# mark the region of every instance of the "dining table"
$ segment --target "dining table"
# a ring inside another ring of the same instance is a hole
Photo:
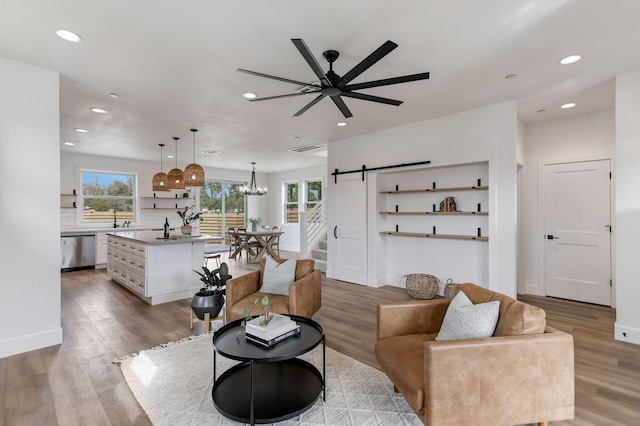
[[[280,230],[264,230],[254,231],[246,230],[246,241],[250,243],[254,241],[258,243],[255,249],[247,245],[248,254],[247,255],[247,261],[253,263],[258,263],[267,253],[274,258],[279,257],[277,253],[272,246],[284,232]],[[243,247],[240,243],[229,257],[235,259]]]

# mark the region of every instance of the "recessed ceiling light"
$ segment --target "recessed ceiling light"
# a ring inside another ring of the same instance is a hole
[[[510,75],[506,75],[504,78],[508,80],[517,78],[517,75],[515,74],[508,74]]]
[[[67,30],[59,30],[55,32],[57,36],[67,41],[76,43],[80,43],[83,41],[82,37],[75,33]]]
[[[576,104],[574,103],[569,103],[561,105],[561,108],[566,109],[572,108],[576,106]]]
[[[76,128],[75,130],[76,132],[85,133],[89,132],[88,130],[80,128]]]
[[[564,65],[575,63],[581,59],[581,56],[579,55],[570,55],[560,60],[560,63]]]
[[[109,96],[113,98],[119,98],[119,95],[115,93],[110,93]]]
[[[346,126],[348,124],[345,122],[339,122],[338,121],[337,126],[342,127]]]
[[[63,144],[70,146],[76,145],[72,142],[66,142]]]
[[[91,111],[98,113],[103,114],[107,113],[107,111],[101,108],[93,107],[95,108],[91,108]]]
[[[174,156],[172,155],[167,155],[167,158],[174,158]]]
[[[247,92],[242,95],[242,96],[247,99],[254,99],[258,96],[254,93],[250,92]]]

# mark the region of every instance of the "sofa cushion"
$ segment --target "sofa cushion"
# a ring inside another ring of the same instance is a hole
[[[377,341],[375,348],[375,355],[382,369],[387,375],[394,385],[402,394],[410,405],[417,413],[424,414],[424,402],[425,398],[424,391],[425,386],[424,367],[424,342],[433,341],[435,337],[435,334],[414,334],[392,337]]]
[[[310,273],[314,271],[315,261],[312,259],[297,259],[296,265],[295,276],[295,280],[297,281]],[[264,274],[264,270],[266,262],[267,256],[261,260],[260,265],[260,282],[262,282]],[[273,260],[279,263],[284,263],[287,259],[273,258]]]
[[[449,305],[445,314],[442,325],[435,340],[438,341],[481,338],[490,337],[494,334],[498,317],[500,302],[494,301],[478,304],[474,304],[466,295],[463,291],[459,291]]]
[[[289,259],[282,263],[277,262],[270,258],[267,258],[264,267],[264,272],[262,284],[260,291],[264,293],[288,296],[289,294],[289,287],[295,281],[296,259]]]
[[[465,293],[473,303],[483,303],[496,300],[500,302],[499,317],[494,334],[494,336],[503,336],[537,334],[544,333],[546,325],[546,312],[541,308],[523,303],[507,296],[472,284],[467,283],[456,286],[456,291],[464,291]]]

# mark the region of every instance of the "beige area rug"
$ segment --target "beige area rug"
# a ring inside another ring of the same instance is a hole
[[[219,414],[214,407],[211,398],[213,361],[212,334],[204,334],[144,351],[115,361],[121,365],[123,375],[138,401],[154,425],[242,425]],[[274,424],[279,425],[389,425],[397,426],[422,424],[400,394],[394,394],[392,384],[382,372],[327,347],[326,352],[326,377],[327,385],[326,402],[320,397],[313,407],[296,417]],[[309,353],[299,357],[313,364],[322,372],[322,348],[318,347]],[[235,361],[217,356],[217,375],[234,365]]]

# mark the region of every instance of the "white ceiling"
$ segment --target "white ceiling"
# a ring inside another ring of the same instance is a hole
[[[158,143],[165,143],[165,154],[174,153],[173,136],[179,136],[178,166],[183,167],[193,159],[191,127],[197,128],[197,162],[206,166],[250,170],[250,161],[256,161],[258,172],[271,172],[323,164],[326,159],[312,154],[289,153],[288,149],[312,143],[325,147],[342,139],[512,99],[517,100],[519,118],[528,123],[614,107],[614,76],[640,69],[639,44],[640,0],[405,0],[393,3],[387,0],[328,0],[313,3],[299,0],[268,0],[219,1],[207,0],[0,0],[0,56],[60,72],[61,150],[154,161],[160,158]],[[356,83],[429,71],[431,79],[366,90],[361,92],[405,101],[400,107],[344,98],[353,115],[342,128],[335,123],[345,120],[334,104],[326,98],[297,119],[291,116],[313,98],[304,96],[250,103],[240,96],[250,90],[261,97],[292,93],[298,86],[236,72],[237,67],[310,83],[318,79],[289,39],[302,37],[324,70],[329,69],[321,53],[332,48],[341,53],[333,68],[341,76],[388,39],[400,46],[352,82]],[[85,39],[79,44],[63,41],[54,34],[59,28],[74,31]],[[561,66],[558,60],[575,52],[584,58],[574,65]],[[576,101],[578,107],[561,111],[560,104]],[[103,107],[109,114],[91,113],[90,107]],[[205,156],[203,150],[222,151],[221,155]],[[85,135],[73,131],[77,127],[90,130]],[[73,147],[64,146],[65,141],[80,141]],[[109,98],[109,93],[119,93],[119,99]]]

